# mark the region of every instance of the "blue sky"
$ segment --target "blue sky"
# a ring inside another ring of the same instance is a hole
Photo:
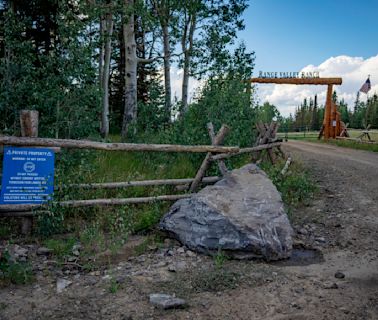
[[[245,31],[240,33],[240,38],[245,41],[249,49],[256,51],[256,66],[255,71],[295,71],[309,64],[317,65],[332,56],[346,55],[367,58],[377,54],[378,50],[378,0],[271,0],[251,0],[244,16],[246,27]]]
[[[372,89],[369,93],[378,92],[378,0],[249,0],[249,6],[244,15],[246,29],[239,33],[239,39],[244,41],[250,51],[255,51],[256,55],[254,76],[257,76],[259,71],[315,71],[319,72],[321,77],[342,77],[343,85],[334,87],[340,98],[344,99],[352,109],[357,92],[370,73]],[[327,89],[323,86],[257,85],[257,97],[260,102],[268,101],[274,104],[284,116],[288,116],[304,99],[317,94],[321,104],[325,99]],[[362,101],[368,97],[361,93]]]

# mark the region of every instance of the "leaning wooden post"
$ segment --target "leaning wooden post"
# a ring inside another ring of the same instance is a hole
[[[215,142],[215,136],[214,127],[212,123],[210,121],[207,125],[208,130],[211,140],[211,141],[214,146]],[[223,177],[224,176],[226,175],[228,171],[226,166],[224,160],[218,160],[217,163],[218,163],[218,167]]]
[[[32,137],[34,138],[38,136],[39,112],[35,110],[21,110],[20,115],[21,137]],[[24,235],[28,235],[31,233],[33,220],[32,216],[26,216],[21,218],[21,233]]]
[[[208,152],[199,169],[190,187],[190,192],[195,192],[200,184],[202,180],[202,179],[205,175],[206,171],[210,165],[211,161],[211,156],[212,156],[211,152]],[[214,138],[213,143],[213,145],[217,145],[222,144],[225,136],[229,131],[230,130],[228,126],[224,125],[222,125],[222,127]]]

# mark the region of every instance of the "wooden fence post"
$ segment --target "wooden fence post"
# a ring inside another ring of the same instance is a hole
[[[39,112],[35,110],[20,110],[20,119],[21,133],[22,137],[38,137]],[[24,235],[28,235],[31,233],[33,221],[33,216],[25,216],[21,218],[21,233]]]
[[[214,146],[216,142],[215,139],[215,133],[213,124],[210,121],[207,125],[208,130],[211,140],[211,141]],[[225,164],[224,160],[217,160],[218,166],[219,169],[222,175],[223,176],[225,176],[227,174],[228,170]]]
[[[278,131],[278,124],[275,122],[271,122],[269,126],[266,124],[261,123],[257,123],[256,126],[259,132],[259,135],[257,139],[255,144],[256,146],[264,144],[270,143],[273,137],[275,137],[276,131],[277,129]],[[273,152],[272,149],[267,149],[267,152],[270,160],[273,165],[275,161],[275,157]],[[262,151],[258,151],[257,153],[258,157],[260,156]],[[254,159],[254,157],[252,157],[252,162]]]
[[[204,176],[211,162],[211,158],[212,154],[211,152],[208,152],[199,169],[190,187],[190,192],[192,193],[196,191]],[[230,128],[226,125],[222,125],[221,129],[219,131],[215,136],[212,142],[214,146],[222,144],[225,137],[228,132],[229,132]]]

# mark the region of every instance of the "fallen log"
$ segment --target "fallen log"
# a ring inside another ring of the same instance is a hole
[[[147,203],[157,201],[173,201],[181,199],[190,197],[190,194],[183,194],[179,195],[165,195],[148,197],[130,198],[119,198],[101,199],[79,200],[72,200],[64,201],[57,203],[62,207],[77,208],[81,207],[104,206],[119,205],[136,204]],[[45,209],[49,207],[47,205],[35,204],[7,204],[5,205],[0,205],[0,211],[7,212],[15,212],[28,211],[36,209]]]
[[[12,137],[14,136],[0,136],[0,145],[25,146],[52,147],[86,149],[90,149],[112,151],[144,151],[167,152],[181,152],[204,153],[210,152],[215,153],[235,153],[239,151],[239,147],[234,147],[210,145],[183,145],[161,144],[146,144],[124,143],[107,143],[85,140],[60,139],[40,138]]]

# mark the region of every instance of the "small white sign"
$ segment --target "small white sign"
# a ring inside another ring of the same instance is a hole
[[[334,127],[336,127],[336,120],[333,120],[332,125]]]

